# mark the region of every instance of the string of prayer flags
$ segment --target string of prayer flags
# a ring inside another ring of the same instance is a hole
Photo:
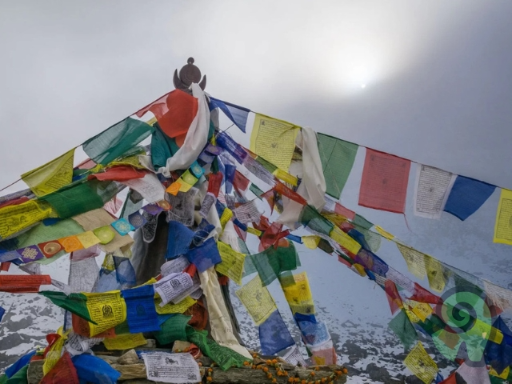
[[[367,149],[360,190],[359,199],[359,205],[371,208],[397,213],[404,213],[409,175],[411,161],[378,151]]]
[[[160,329],[158,322],[157,313],[155,309],[154,298],[154,294],[155,294],[153,285],[146,285],[135,288],[121,291],[122,296],[125,300],[127,309],[127,320],[130,332],[132,334],[157,331]]]
[[[275,355],[279,352],[295,344],[295,342],[291,335],[278,310],[275,310],[258,328],[261,350],[261,354],[269,356]]]
[[[501,243],[505,244],[512,245],[512,190],[502,189],[498,206],[497,210],[493,241],[496,243]]]
[[[438,372],[438,368],[436,364],[429,355],[424,348],[420,340],[413,349],[409,353],[404,361],[404,363],[409,370],[416,376],[426,384],[431,384]]]
[[[235,292],[235,293],[247,310],[254,321],[256,325],[260,325],[268,319],[273,312],[277,310],[277,307],[267,288],[263,286],[259,275],[256,275],[251,281]]]
[[[275,166],[286,171],[289,169],[295,148],[295,141],[300,128],[290,123],[284,121],[271,118],[260,114],[256,114],[251,135],[250,150]]]
[[[79,381],[77,373],[72,361],[69,353],[65,351],[55,365],[51,369],[43,378],[40,382],[40,384],[79,384]]]
[[[470,178],[458,175],[452,187],[445,206],[444,211],[450,213],[463,221],[465,220],[481,207],[493,193],[496,187],[493,185]]]
[[[358,145],[323,134],[317,133],[318,150],[320,155],[324,177],[326,182],[326,193],[334,198],[338,199],[346,183],[354,163],[355,158],[358,149]]]
[[[313,207],[307,204],[302,210],[299,218],[299,222],[303,225],[308,227],[314,231],[325,235],[329,236],[334,226],[331,222],[324,217]]]
[[[41,285],[51,285],[51,277],[48,275],[12,275],[0,274],[0,291],[4,292],[17,293],[38,293]]]
[[[33,200],[17,205],[7,206],[0,209],[0,240],[6,239],[12,235],[25,229],[48,217],[51,212],[51,208],[46,204]]]
[[[116,384],[121,375],[121,373],[112,368],[110,364],[103,360],[95,356],[87,354],[81,354],[72,358],[73,366],[74,364],[80,382],[87,382],[97,384]]]
[[[456,176],[449,172],[437,168],[424,165],[418,165],[417,169],[416,186],[414,198],[414,214],[418,216],[434,219],[439,219],[444,208],[452,186],[455,180]]]
[[[85,153],[97,164],[106,165],[132,148],[148,137],[154,131],[153,127],[141,121],[130,118],[127,118],[122,121],[114,125],[83,143],[82,147]]]
[[[138,347],[143,346],[147,344],[147,342],[142,333],[127,333],[125,334],[117,335],[113,338],[106,338],[102,341],[107,350],[127,350]]]
[[[363,266],[368,270],[380,276],[386,276],[389,268],[387,264],[381,259],[376,255],[369,251],[361,249],[355,257],[355,261]]]
[[[222,261],[217,245],[214,238],[208,238],[204,243],[197,247],[190,249],[186,254],[189,261],[195,265],[200,273],[217,264],[221,263]]]
[[[210,98],[210,110],[217,108],[219,108],[242,132],[246,133],[246,128],[247,118],[250,111],[249,109],[236,105],[211,97]]]
[[[410,320],[408,316],[404,310],[400,310],[396,316],[390,321],[388,325],[391,330],[395,333],[400,340],[404,347],[406,351],[410,349],[416,342],[418,338],[416,331]]]
[[[218,240],[217,245],[222,262],[216,265],[215,268],[218,272],[228,277],[234,281],[237,285],[242,285],[243,269],[245,261],[246,255],[243,254],[233,249],[228,245]]]
[[[62,187],[72,182],[73,170],[74,148],[63,155],[35,169],[21,175],[21,179],[27,184],[36,196],[42,196],[57,191]]]

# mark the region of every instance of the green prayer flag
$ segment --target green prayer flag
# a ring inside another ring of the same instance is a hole
[[[361,227],[359,228],[355,228],[359,230],[360,228],[366,229],[369,230],[373,225],[373,223],[372,223],[363,217],[358,214],[356,214],[352,223],[359,227]]]
[[[251,192],[255,195],[260,199],[261,199],[261,195],[264,193],[258,186],[253,183],[251,183],[249,188]]]
[[[114,125],[83,143],[82,147],[84,151],[92,160],[98,164],[106,165],[126,152],[141,142],[154,132],[154,128],[146,123],[132,118],[127,118],[122,121]]]
[[[180,314],[176,314],[164,322],[161,327],[161,330],[153,333],[155,337],[161,345],[166,345],[178,340],[183,341],[187,341],[187,325],[191,318],[191,316],[187,316]]]
[[[267,286],[285,271],[295,270],[300,265],[300,261],[298,258],[298,254],[292,242],[289,242],[289,247],[279,247],[276,249],[272,246],[260,253],[255,255],[250,255],[251,260],[261,279],[263,286]]]
[[[405,311],[400,310],[398,314],[390,321],[389,326],[392,331],[396,334],[404,346],[405,350],[409,350],[416,342],[417,338],[416,332]]]
[[[43,224],[38,225],[17,237],[19,241],[18,246],[20,248],[27,247],[31,245],[35,245],[41,243],[58,239],[65,237],[79,234],[84,232],[84,229],[72,219],[59,220],[54,224],[47,226]]]
[[[381,245],[382,237],[381,235],[366,229],[362,228],[358,228],[358,231],[362,233],[364,236],[367,243],[370,248],[370,250],[374,253],[378,252],[379,249]]]
[[[303,208],[300,215],[299,221],[302,225],[306,226],[315,231],[323,234],[329,236],[330,233],[334,226],[335,225],[321,215],[314,207],[308,205]]]
[[[260,156],[256,156],[256,161],[262,165],[265,169],[271,173],[273,173],[277,168],[277,167]]]
[[[98,325],[90,317],[90,315],[86,305],[87,297],[80,293],[72,293],[66,296],[63,292],[49,291],[42,291],[38,293],[46,297],[52,301],[56,305],[84,319],[93,324]]]
[[[102,199],[94,190],[91,183],[87,182],[80,182],[72,184],[58,191],[40,198],[40,200],[47,201],[57,213],[59,218],[66,219],[89,211],[95,209],[103,207],[104,203]]]
[[[27,384],[28,382],[27,371],[28,373],[28,364],[27,364],[12,376],[4,383],[9,384]]]
[[[327,135],[318,133],[317,135],[318,147],[325,179],[326,183],[326,193],[338,200],[346,183],[354,163],[355,158],[358,149],[358,145]]]
[[[154,125],[155,130],[152,135],[151,144],[151,159],[154,169],[157,170],[161,167],[165,167],[168,159],[175,155],[179,148],[174,138],[168,137],[160,128],[156,122]]]
[[[198,331],[189,326],[187,328],[188,341],[198,346],[202,353],[213,360],[224,371],[225,371],[232,367],[243,367],[245,361],[249,361],[251,360],[226,347],[221,346],[211,339],[207,338],[207,331]]]

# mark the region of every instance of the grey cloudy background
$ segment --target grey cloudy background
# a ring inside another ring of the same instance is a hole
[[[172,75],[191,55],[208,79],[207,91],[216,97],[350,141],[512,189],[511,145],[512,141],[512,1],[457,0],[345,1],[269,1],[247,2],[225,1],[10,1],[0,0],[0,187],[18,179],[19,175],[61,154],[172,89]],[[445,213],[439,222],[412,216],[413,166],[406,211],[410,230],[402,216],[357,207],[357,197],[365,151],[361,151],[341,201],[412,245],[458,267],[506,286],[510,283],[510,247],[491,243],[499,192],[495,193],[475,215],[463,222]],[[355,312],[335,308],[341,298],[361,316],[372,317],[389,312],[385,296],[365,280],[357,277],[332,258],[302,250],[304,267],[311,272],[313,294],[342,320],[352,319]],[[387,242],[378,254],[398,269],[405,270],[405,264],[394,247]]]

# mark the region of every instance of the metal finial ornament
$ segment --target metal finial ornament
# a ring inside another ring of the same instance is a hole
[[[174,73],[174,78],[173,80],[175,88],[186,92],[191,94],[191,90],[189,88],[192,83],[199,83],[199,86],[204,90],[206,86],[206,75],[201,79],[201,72],[198,67],[194,65],[194,58],[190,57],[187,61],[186,65],[182,67],[178,74],[177,68]]]

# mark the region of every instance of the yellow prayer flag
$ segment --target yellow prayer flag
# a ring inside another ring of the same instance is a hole
[[[262,235],[262,232],[256,229],[251,227],[247,227],[247,232],[259,237],[260,236]]]
[[[92,231],[88,231],[77,235],[76,236],[84,248],[88,248],[100,243],[100,240]]]
[[[229,277],[231,280],[235,281],[238,285],[242,285],[242,279],[246,254],[241,253],[234,250],[228,245],[218,240],[217,245],[222,262],[216,265],[215,269],[222,274]]]
[[[361,264],[355,263],[354,263],[351,268],[353,268],[359,275],[363,277],[367,276],[366,272],[364,268]]]
[[[182,192],[187,192],[196,184],[198,180],[190,171],[191,170],[186,170],[181,176],[178,180],[177,182],[181,184],[179,191]]]
[[[36,196],[40,197],[56,191],[68,184],[72,182],[73,170],[74,148],[63,155],[35,169],[21,175],[22,180],[29,186]]]
[[[130,156],[120,159],[121,160],[111,162],[108,166],[110,167],[113,166],[117,166],[126,165],[131,166],[135,168],[142,169],[147,169],[140,163],[139,159],[139,155],[132,155],[134,156]]]
[[[424,322],[427,318],[427,317],[431,315],[433,311],[430,305],[426,303],[417,302],[415,301],[407,300],[406,303],[410,309],[414,314],[416,316],[422,321]]]
[[[331,238],[354,255],[358,253],[361,248],[361,245],[351,237],[340,229],[338,226],[334,226],[329,235]]]
[[[293,313],[311,314],[315,314],[315,309],[312,294],[306,272],[302,272],[293,276],[295,284],[288,285],[282,287],[286,299]]]
[[[183,313],[189,308],[197,302],[189,296],[187,297],[176,304],[168,303],[163,306],[159,306],[162,302],[161,298],[159,297],[155,299],[155,308],[157,313],[161,315],[164,314],[172,314]]]
[[[233,213],[232,210],[226,207],[223,212],[220,219],[220,223],[222,227],[223,228],[224,228],[228,221],[233,217]]]
[[[434,361],[429,355],[424,348],[421,342],[420,341],[410,352],[404,361],[405,366],[416,376],[426,384],[431,384],[436,376],[438,371],[438,367]]]
[[[294,186],[298,186],[298,178],[286,172],[279,168],[276,168],[276,170],[274,170],[273,175],[277,177],[279,179]]]
[[[496,377],[503,379],[507,379],[508,376],[510,372],[510,366],[507,366],[500,375],[499,375],[495,369],[491,367],[489,371],[489,374]]]
[[[280,169],[287,171],[290,165],[295,148],[295,140],[300,128],[290,123],[259,114],[256,114],[251,137],[250,150],[260,156]]]
[[[115,265],[114,260],[112,254],[106,254],[104,260],[101,267],[109,271],[114,271],[115,269]]]
[[[82,293],[88,298],[86,303],[91,319],[98,324],[96,325],[89,323],[90,329],[90,338],[98,334],[116,326],[126,320],[126,304],[119,291],[109,291],[111,292],[97,293]]]
[[[380,234],[384,237],[389,240],[392,240],[395,236],[390,233],[386,231],[381,227],[377,225],[376,224],[375,228],[379,234]]]
[[[502,189],[498,206],[496,217],[493,241],[497,243],[502,243],[512,245],[512,190]]]
[[[140,346],[145,345],[147,342],[142,333],[131,334],[130,333],[126,334],[118,335],[114,338],[104,338],[103,343],[108,350],[126,350],[134,348]]]
[[[426,274],[426,271],[424,258],[425,254],[405,246],[401,244],[397,243],[397,246],[407,264],[409,270],[412,274],[420,279],[424,278]]]
[[[51,207],[47,203],[31,200],[18,205],[7,206],[3,208],[0,208],[0,240],[16,233],[50,216],[51,212]]]
[[[424,255],[424,262],[426,270],[430,288],[434,291],[440,293],[444,290],[446,284],[448,271],[444,268],[440,262],[436,259],[427,255]]]
[[[272,313],[277,309],[277,307],[267,288],[263,286],[259,275],[256,275],[251,281],[235,292],[237,296],[250,314],[256,325],[259,325],[269,318]]]
[[[319,237],[321,236],[312,235],[308,235],[310,236],[302,236],[302,241],[305,246],[310,249],[315,249],[317,248],[321,238]]]
[[[68,338],[62,334],[61,337],[56,341],[54,343],[50,348],[46,355],[45,360],[43,364],[43,374],[46,375],[57,363],[61,357],[62,351],[65,341]]]

